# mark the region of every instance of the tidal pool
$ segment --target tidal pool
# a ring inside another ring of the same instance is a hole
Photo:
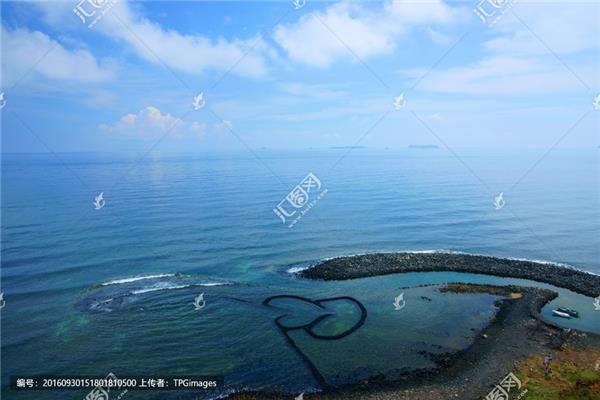
[[[498,309],[493,304],[502,297],[488,294],[440,293],[439,286],[449,282],[463,282],[546,287],[558,291],[561,296],[543,309],[542,315],[564,326],[599,332],[600,313],[593,313],[592,299],[536,282],[463,273],[408,273],[341,281],[310,281],[279,271],[269,285],[252,284],[188,275],[172,274],[135,279],[119,279],[88,288],[72,303],[70,315],[43,343],[33,342],[25,344],[32,352],[43,346],[73,349],[54,356],[53,365],[59,360],[58,367],[45,370],[43,352],[38,373],[57,374],[96,375],[99,368],[116,374],[139,375],[163,374],[166,370],[172,375],[224,375],[227,391],[242,390],[282,391],[290,394],[318,390],[325,385],[336,386],[378,375],[391,380],[416,369],[436,367],[432,356],[466,349],[481,329],[489,324]],[[219,393],[164,392],[157,394],[130,391],[126,397],[132,399],[211,398]],[[558,304],[579,309],[580,319],[558,320],[551,316],[551,308]],[[34,395],[20,393],[18,398],[55,399],[56,393],[38,392]],[[193,299],[202,292],[207,304],[201,311],[194,308]],[[15,361],[15,370],[31,371],[31,366]],[[393,299],[403,293],[402,308],[396,307]]]

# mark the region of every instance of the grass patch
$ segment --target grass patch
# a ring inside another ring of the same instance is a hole
[[[518,362],[516,368],[516,374],[523,383],[523,388],[529,390],[524,399],[531,400],[600,400],[600,350],[577,351],[568,346],[553,354],[555,359],[551,361],[551,372],[547,377],[544,373],[543,361],[546,355],[535,355]]]

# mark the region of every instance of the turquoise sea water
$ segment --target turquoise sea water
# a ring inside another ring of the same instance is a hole
[[[439,353],[463,349],[494,313],[495,296],[443,294],[434,286],[416,287],[453,281],[532,284],[524,281],[453,273],[408,274],[340,282],[308,282],[287,272],[329,257],[377,251],[418,251],[436,249],[559,262],[600,274],[600,162],[597,150],[554,150],[531,170],[545,151],[459,151],[461,161],[442,149],[387,150],[341,149],[294,152],[263,151],[214,155],[120,155],[114,154],[2,155],[2,287],[7,305],[2,310],[2,389],[4,398],[27,399],[83,398],[87,391],[11,393],[6,386],[10,376],[43,374],[82,375],[224,375],[228,388],[282,390],[291,393],[314,390],[319,386],[301,354],[288,343],[273,321],[286,313],[288,326],[309,323],[324,312],[314,304],[291,299],[270,308],[262,302],[271,295],[295,295],[314,300],[350,296],[366,307],[367,319],[354,333],[337,340],[318,340],[303,330],[293,330],[289,336],[330,385],[343,383],[381,373],[392,378],[404,371],[434,366],[422,352]],[[292,229],[285,226],[272,210],[311,171],[328,191]],[[582,318],[558,321],[565,326],[600,332],[600,311],[595,311],[591,299],[559,289],[561,296],[542,311],[549,319],[552,305],[577,307]],[[313,328],[315,333],[328,336],[343,332],[355,324],[361,311],[350,301],[337,300],[324,307],[334,315]],[[127,399],[197,398],[201,393],[175,393],[129,392]],[[95,211],[92,200],[102,191],[107,205]],[[503,191],[507,206],[496,211],[492,202]],[[392,301],[403,292],[406,306],[396,312]],[[202,292],[207,306],[196,311],[194,298]]]

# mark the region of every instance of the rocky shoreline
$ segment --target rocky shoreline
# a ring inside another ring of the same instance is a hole
[[[472,345],[463,351],[440,355],[436,361],[438,368],[409,375],[404,379],[393,382],[367,381],[345,387],[330,393],[322,393],[316,396],[317,399],[370,399],[374,400],[387,399],[427,400],[460,398],[473,400],[482,398],[513,369],[515,361],[532,353],[542,354],[560,347],[567,339],[570,334],[562,329],[547,325],[539,318],[539,309],[558,295],[554,292],[546,289],[512,286],[476,285],[465,283],[450,289],[454,293],[484,292],[506,296],[496,304],[500,309],[492,323],[478,334]],[[518,293],[523,296],[512,300],[510,293]]]
[[[500,308],[489,326],[479,332],[471,346],[461,352],[437,355],[437,369],[410,371],[400,379],[390,381],[381,376],[311,394],[304,394],[303,399],[338,400],[430,400],[459,398],[469,400],[478,400],[485,397],[503,378],[525,360],[551,354],[565,354],[564,348],[573,349],[581,354],[600,354],[600,335],[562,328],[539,315],[542,307],[558,295],[555,291],[535,287],[484,285],[465,283],[450,283],[439,290],[454,293],[468,293],[483,292],[505,296],[495,304]],[[541,282],[568,289],[583,295],[594,297],[600,295],[600,276],[558,265],[477,255],[446,253],[379,253],[335,258],[323,261],[311,268],[298,272],[299,276],[310,279],[333,280],[343,280],[410,272],[436,272],[445,271],[471,273],[523,279]],[[266,393],[240,393],[231,397],[237,399],[290,399],[290,394]],[[528,371],[543,371],[541,364],[528,367]],[[600,400],[600,390],[597,394]]]
[[[585,351],[600,351],[600,335],[585,334],[572,330],[563,329],[553,324],[549,324],[540,316],[539,311],[545,304],[555,298],[557,293],[546,289],[512,286],[476,285],[464,283],[453,284],[449,291],[456,293],[487,292],[495,294],[503,293],[507,297],[497,303],[500,310],[491,324],[480,333],[471,346],[463,351],[447,355],[440,359],[440,367],[428,373],[395,382],[364,382],[346,387],[330,393],[321,393],[313,397],[317,399],[339,400],[343,399],[358,400],[386,400],[390,399],[407,400],[461,399],[478,400],[483,398],[522,360],[533,355],[560,354],[561,350],[567,346]],[[511,297],[515,292],[523,296]],[[541,363],[535,368],[542,369]]]
[[[400,252],[396,253],[378,253],[334,258],[320,262],[313,267],[299,272],[300,276],[311,279],[334,280],[343,280],[407,272],[459,272],[490,275],[531,280],[545,283],[564,288],[583,295],[594,297],[600,296],[600,276],[560,265],[487,256],[455,253],[413,253]]]
[[[505,296],[497,304],[499,311],[490,325],[479,333],[471,346],[460,352],[437,355],[436,363],[438,367],[434,369],[413,371],[406,374],[397,380],[391,381],[382,376],[373,378],[312,394],[304,394],[303,399],[334,400],[423,400],[453,399],[480,400],[526,357],[560,353],[566,346],[577,349],[581,352],[593,351],[600,354],[600,335],[580,333],[574,330],[563,329],[543,319],[539,313],[542,307],[557,296],[556,292],[550,290],[532,287],[483,285],[464,283],[455,283],[443,286],[440,290],[455,293],[488,293]],[[288,399],[293,398],[289,393],[239,393],[230,397],[237,400],[263,399]],[[535,365],[539,370],[543,367]]]

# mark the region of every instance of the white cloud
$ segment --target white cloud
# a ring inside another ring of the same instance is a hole
[[[427,27],[426,31],[430,38],[432,42],[438,45],[447,45],[451,43],[451,36],[443,34],[436,30]]]
[[[207,129],[207,124],[195,121],[193,122],[192,122],[189,129],[191,133],[197,136],[201,137],[206,133]]]
[[[212,70],[224,72],[233,67],[232,74],[251,77],[263,77],[268,71],[268,62],[277,54],[259,34],[244,39],[219,37],[214,39],[199,33],[183,34],[174,29],[168,29],[144,16],[143,5],[131,3],[124,0],[116,3],[93,28],[93,32],[98,32],[126,44],[130,48],[141,58],[157,65],[165,65],[174,70],[196,75]],[[67,27],[71,29],[88,29],[72,12],[75,3],[35,2],[36,7],[43,12],[46,23],[60,29]]]
[[[115,93],[106,90],[98,89],[88,93],[86,98],[82,102],[88,106],[92,108],[100,109],[106,107],[113,105],[117,99],[117,97]]]
[[[280,112],[276,114],[267,114],[259,118],[261,119],[275,121],[299,122],[300,121],[313,121],[336,120],[361,116],[368,116],[379,115],[391,106],[380,98],[369,100],[364,99],[360,104],[345,104],[326,107],[322,107],[317,110],[304,110],[296,112]]]
[[[60,43],[41,32],[20,28],[12,30],[6,28],[2,24],[2,73],[3,85],[16,83],[27,71],[31,70],[47,78],[67,81],[84,82],[102,82],[114,78],[116,70],[114,61],[110,59],[97,60],[92,53],[85,49],[68,49]]]
[[[486,31],[496,36],[482,42],[484,52],[478,60],[467,65],[451,67],[444,70],[433,70],[420,84],[420,88],[432,91],[456,93],[510,95],[519,95],[585,91],[587,86],[599,85],[599,77],[597,71],[597,55],[600,50],[600,25],[596,22],[600,11],[599,4],[586,3],[558,4],[532,4],[518,3],[519,7],[515,7],[515,15],[508,13],[494,29]],[[424,72],[416,70],[404,72],[412,76],[420,76]]]
[[[422,3],[408,2],[401,0],[390,0],[382,6],[370,4],[364,5],[348,2],[341,2],[303,16],[295,23],[277,26],[273,32],[273,38],[291,60],[317,67],[327,67],[339,59],[353,59],[352,55],[338,37],[362,59],[391,53],[396,49],[398,37],[419,26],[428,25],[429,36],[437,43],[447,40],[442,33],[430,27],[459,21],[469,14],[465,9],[447,6],[442,0],[433,0]],[[126,44],[141,58],[158,65],[165,65],[173,70],[198,75],[208,70],[227,71],[235,65],[231,73],[243,76],[264,77],[269,71],[269,64],[278,59],[277,52],[259,33],[245,39],[235,38],[228,39],[221,37],[213,38],[197,33],[183,34],[174,29],[168,29],[144,16],[142,5],[119,1],[93,29]],[[83,24],[72,14],[72,6],[67,3],[60,4],[36,3],[38,8],[44,12],[46,22],[54,26],[83,29]]]
[[[274,33],[274,39],[286,52],[291,59],[315,67],[328,67],[340,58],[353,58],[348,48],[362,59],[391,53],[396,47],[397,37],[411,29],[414,24],[443,24],[458,20],[464,12],[449,7],[439,0],[418,3],[396,0],[387,3],[381,8],[370,10],[367,6],[344,2],[335,4],[322,11],[316,11],[301,17],[299,21],[293,24],[277,26]]]
[[[582,86],[572,74],[561,65],[549,67],[548,60],[542,62],[530,57],[512,57],[504,55],[486,57],[472,65],[455,67],[440,71],[433,71],[421,82],[420,87],[426,90],[441,92],[456,93],[513,95],[571,91],[581,90]]]
[[[280,90],[286,93],[294,96],[325,100],[338,98],[346,94],[345,92],[336,89],[330,84],[309,84],[298,82],[288,82],[290,83],[281,84],[279,87]]]
[[[389,15],[387,22],[392,23],[417,24],[440,23],[448,23],[453,21],[462,20],[467,17],[468,10],[461,8],[452,8],[440,0],[434,0],[421,2],[401,0],[393,0],[386,4],[384,9],[385,13]]]
[[[335,35],[345,43],[361,58],[388,53],[394,48],[389,33],[380,25],[376,24],[375,16],[362,15],[359,19],[352,15],[358,11],[360,6],[341,3],[330,7],[323,12],[315,12],[302,17],[298,23],[287,26],[281,25],[276,28],[274,38],[278,43],[288,54],[291,59],[316,67],[326,67],[332,64],[336,58],[342,57],[346,58],[351,57],[348,50]],[[330,33],[328,26],[335,34]]]
[[[508,13],[496,27],[502,35],[484,43],[484,47],[490,51],[501,53],[536,55],[542,55],[550,53],[548,49],[557,54],[564,55],[591,50],[600,51],[600,25],[598,21],[600,17],[600,4],[595,2],[553,3],[518,3],[514,10],[514,14]]]
[[[232,121],[225,119],[222,120],[222,121],[214,123],[212,126],[216,131],[229,131],[233,129],[233,125]]]
[[[189,136],[204,137],[209,131],[216,132],[222,131],[227,128],[232,129],[234,124],[229,120],[225,119],[219,122],[208,124],[203,122],[195,121],[186,122],[180,118],[174,116],[168,113],[164,113],[154,106],[150,105],[135,113],[131,113],[124,115],[115,123],[111,125],[107,124],[100,125],[101,130],[108,133],[145,139],[155,139],[165,135],[179,139]]]
[[[127,2],[119,2],[95,27],[105,34],[125,42],[134,49],[138,56],[156,64],[165,64],[171,68],[191,74],[201,74],[207,70],[227,71],[235,65],[232,73],[245,76],[257,77],[265,75],[268,69],[265,57],[271,57],[273,52],[261,36],[257,35],[246,40],[218,38],[214,40],[199,34],[182,34],[172,29],[165,29],[158,24],[147,19],[140,13],[135,11]]]
[[[159,109],[153,106],[149,106],[139,111],[137,114],[127,114],[122,117],[113,126],[103,125],[100,127],[106,131],[112,133],[134,136],[145,138],[153,138],[166,134],[176,137],[181,137],[186,127],[182,120],[167,113],[163,114]],[[198,130],[199,126],[194,126],[194,130]]]

